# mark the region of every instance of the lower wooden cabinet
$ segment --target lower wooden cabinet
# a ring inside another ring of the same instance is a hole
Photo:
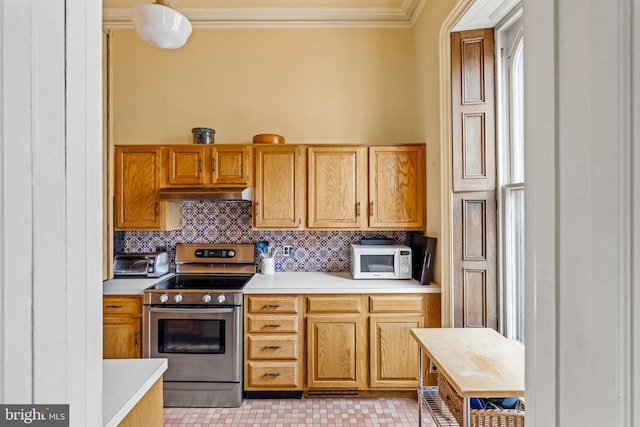
[[[245,385],[246,391],[270,391],[295,390],[318,393],[341,391],[413,391],[418,383],[419,354],[417,344],[410,334],[410,329],[428,326],[439,326],[439,319],[435,323],[430,313],[431,307],[439,306],[440,294],[332,294],[328,295],[254,295],[245,296]],[[439,317],[439,310],[434,312]]]
[[[142,357],[142,295],[132,295],[130,296],[103,296],[103,359],[109,359],[138,358]]]
[[[363,319],[361,314],[319,314],[307,316],[307,373],[308,389],[361,389],[366,383],[362,377],[365,373],[363,367],[367,352],[363,340]]]

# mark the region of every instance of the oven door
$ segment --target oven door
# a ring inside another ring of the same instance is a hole
[[[148,308],[149,337],[148,342],[149,347],[145,353],[149,358],[168,358],[168,368],[164,375],[164,381],[233,382],[240,382],[242,378],[242,308],[238,306],[232,307],[208,308]]]

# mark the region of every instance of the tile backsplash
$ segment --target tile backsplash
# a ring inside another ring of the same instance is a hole
[[[200,243],[217,244],[232,243],[253,244],[259,240],[266,240],[276,247],[275,264],[275,271],[324,271],[337,272],[350,270],[350,256],[349,245],[358,242],[363,238],[392,238],[399,244],[404,244],[406,236],[405,231],[335,231],[251,230],[251,203],[235,202],[207,202],[191,201],[181,202],[180,209],[181,229],[172,231],[134,231],[116,232],[116,246],[126,253],[153,252],[157,246],[166,247],[169,255],[171,270],[175,269],[175,246],[179,243]],[[294,258],[284,258],[282,245],[294,245]],[[258,271],[260,271],[260,258],[257,257]]]

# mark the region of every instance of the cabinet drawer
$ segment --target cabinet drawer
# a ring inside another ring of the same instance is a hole
[[[298,388],[300,385],[298,374],[298,362],[248,362],[248,387],[266,387],[281,388],[285,387],[292,388]]]
[[[248,306],[249,313],[298,313],[298,298],[295,296],[248,296]]]
[[[396,313],[411,312],[423,313],[423,299],[422,295],[373,295],[369,297],[369,311],[373,313],[376,312],[392,312]]]
[[[248,341],[248,359],[298,359],[298,336],[249,336]]]
[[[257,315],[248,315],[247,330],[250,333],[297,333],[299,329],[298,326],[298,316],[275,316],[271,315],[267,316]]]
[[[142,299],[140,296],[120,297],[105,296],[103,299],[103,315],[135,315],[142,316]]]
[[[337,297],[331,296],[307,296],[307,313],[359,313],[362,309],[362,297],[355,295],[350,296],[341,296]]]

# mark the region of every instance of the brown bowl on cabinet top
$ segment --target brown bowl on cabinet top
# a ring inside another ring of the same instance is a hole
[[[278,144],[283,144],[285,143],[285,139],[283,136],[275,134],[258,134],[253,136],[253,143],[257,143]]]

